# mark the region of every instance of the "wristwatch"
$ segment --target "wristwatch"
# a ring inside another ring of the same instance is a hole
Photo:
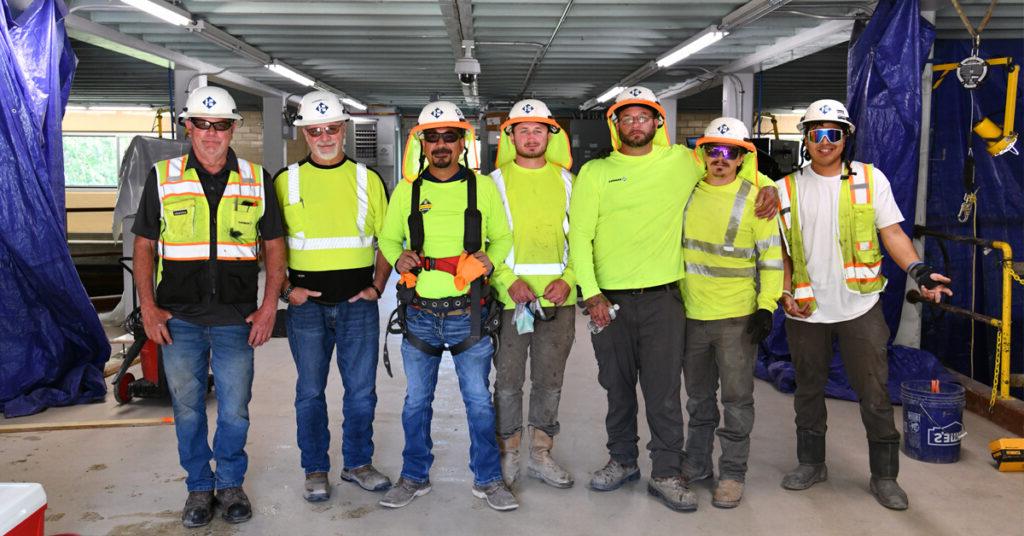
[[[294,291],[295,287],[289,284],[287,288],[281,293],[279,298],[281,302],[285,303],[289,303],[290,294]]]

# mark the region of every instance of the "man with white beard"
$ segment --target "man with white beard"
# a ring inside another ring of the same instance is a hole
[[[287,236],[288,277],[281,290],[281,300],[289,304],[287,327],[289,343],[298,372],[295,404],[298,442],[305,479],[304,499],[313,503],[330,498],[330,437],[325,391],[334,346],[344,388],[342,434],[343,480],[353,482],[369,492],[390,489],[391,481],[372,466],[373,444],[373,423],[377,398],[375,388],[379,343],[378,303],[392,268],[375,247],[387,206],[386,187],[376,172],[348,158],[342,150],[348,117],[336,95],[318,90],[303,96],[295,125],[300,127],[310,151],[308,158],[288,166],[276,175],[274,187],[280,197]]]

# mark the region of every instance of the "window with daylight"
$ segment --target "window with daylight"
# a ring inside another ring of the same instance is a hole
[[[155,136],[155,133],[142,132],[138,133],[64,133],[63,138],[63,149],[66,187],[95,187],[116,188],[118,184],[118,173],[121,161],[132,140],[136,135]]]

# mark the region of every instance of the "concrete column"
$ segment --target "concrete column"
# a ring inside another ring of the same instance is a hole
[[[185,130],[183,126],[178,125],[177,119],[186,103],[188,94],[193,90],[207,85],[207,79],[206,75],[199,75],[197,71],[191,69],[176,67],[174,71],[174,109],[171,115],[171,121],[174,126],[175,139],[183,140],[185,137]]]
[[[678,99],[674,98],[669,98],[661,100],[661,104],[665,111],[667,116],[665,119],[665,127],[671,143],[676,144],[677,124],[678,117],[677,102]]]
[[[285,125],[283,115],[283,110],[285,105],[284,96],[275,96],[273,97],[263,97],[263,110],[262,114],[263,124],[263,166],[272,173],[284,167],[287,157],[284,136]]]
[[[919,170],[915,204],[915,225],[926,225],[930,144],[931,96],[933,74],[930,61],[933,57],[933,53],[929,53],[929,61],[922,72],[921,92],[922,100],[919,157]],[[904,300],[900,321],[894,343],[920,349],[922,325],[921,304],[910,304]],[[914,240],[915,249],[922,260],[924,255],[924,238]],[[934,25],[936,12],[922,10],[920,15]],[[907,289],[916,288],[916,282],[907,277]]]
[[[723,76],[722,95],[722,116],[740,119],[747,127],[752,132],[754,85],[754,73],[750,72],[743,73],[731,73]]]

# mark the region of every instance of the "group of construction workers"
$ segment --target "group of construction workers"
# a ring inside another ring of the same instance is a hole
[[[693,149],[669,143],[665,111],[652,91],[636,85],[621,92],[606,112],[613,152],[586,163],[574,178],[568,136],[541,100],[517,101],[500,129],[495,171],[488,176],[475,173],[468,160],[477,134],[456,104],[439,100],[424,107],[405,145],[401,180],[390,194],[378,173],[344,154],[347,113],[336,95],[318,90],[303,96],[296,119],[310,155],[271,176],[258,165],[237,157],[229,144],[241,118],[229,93],[213,86],[193,90],[182,113],[192,147],[188,154],[153,165],[135,221],[135,269],[145,331],[161,347],[188,493],[181,520],[187,528],[209,524],[217,508],[230,524],[251,519],[253,507],[243,489],[254,349],[270,338],[279,301],[287,303],[287,336],[297,372],[295,395],[296,432],[307,502],[330,499],[330,430],[325,392],[333,353],[344,385],[340,478],[382,495],[381,506],[398,509],[430,491],[432,405],[443,353],[450,353],[467,413],[472,493],[498,511],[516,510],[522,448],[528,475],[556,488],[572,488],[574,476],[552,458],[564,372],[574,340],[577,302],[588,316],[599,381],[607,395],[608,463],[590,475],[589,488],[609,492],[639,478],[638,381],[650,430],[648,492],[674,511],[695,511],[699,502],[689,484],[714,477],[713,442],[717,434],[721,451],[712,496],[714,507],[733,508],[741,503],[754,418],[753,373],[757,345],[772,331],[774,310],[781,304],[797,379],[795,406],[798,466],[783,477],[782,487],[798,491],[826,479],[824,390],[835,339],[857,395],[869,441],[870,491],[888,509],[907,509],[907,496],[897,483],[899,438],[886,388],[888,331],[881,312],[881,244],[931,300],[950,294],[949,280],[921,262],[899,223],[903,220],[883,172],[850,158],[854,125],[842,103],[826,99],[812,104],[799,122],[809,165],[774,183],[757,171],[757,152],[742,121],[724,117],[713,120]],[[407,384],[401,419],[405,438],[400,476],[394,483],[372,465],[380,325],[378,303],[394,270],[398,274],[396,310],[385,329],[402,335],[402,362]],[[209,444],[205,397],[211,367],[217,401],[217,432]],[[524,427],[523,404],[527,360],[532,382]],[[266,272],[262,302],[257,303],[260,255]],[[684,425],[681,391],[686,386],[688,425]],[[488,383],[492,365],[497,370],[493,392]]]

